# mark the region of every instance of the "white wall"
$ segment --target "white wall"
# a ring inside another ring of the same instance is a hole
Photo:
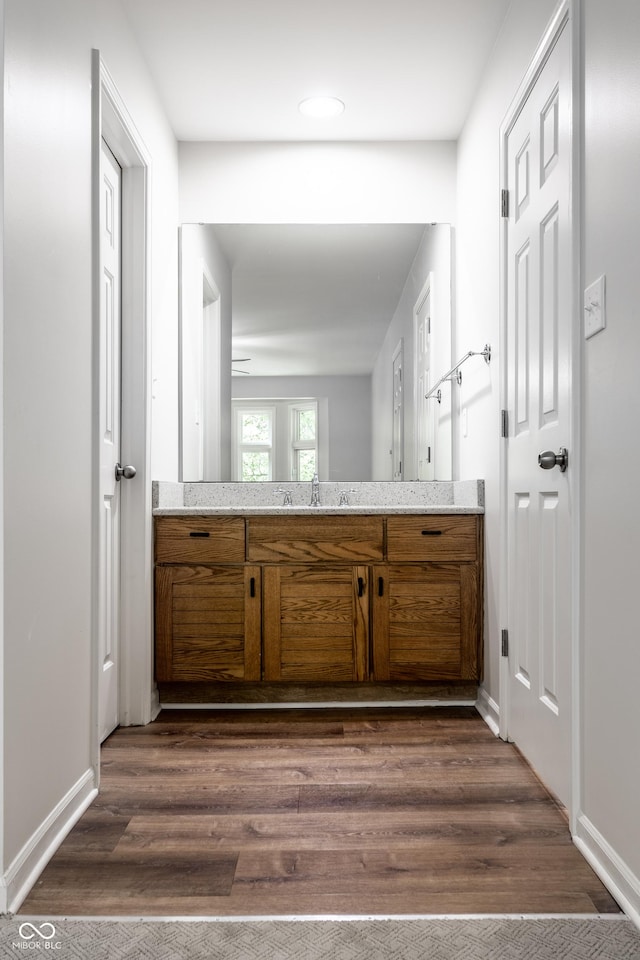
[[[0,806],[4,803],[5,787],[5,708],[4,685],[1,678],[5,675],[4,591],[4,549],[0,553]],[[0,291],[4,291],[4,121],[0,133]],[[0,423],[4,423],[4,297],[0,296]],[[0,543],[4,544],[4,432],[0,428]],[[0,92],[0,115],[4,119],[4,35],[5,7],[4,0],[0,0],[0,68],[3,79],[2,88]],[[4,873],[3,866],[5,862],[3,825],[0,820],[0,875]],[[7,907],[4,903],[5,897],[0,897],[0,912]]]
[[[271,397],[275,398],[300,397],[326,398],[328,405],[329,475],[320,475],[320,480],[345,481],[371,480],[371,376],[307,376],[303,377],[232,377],[232,391],[235,398]]]
[[[452,222],[455,214],[455,142],[340,143],[200,143],[182,142],[180,146],[180,222],[241,223],[321,223]]]
[[[581,830],[592,851],[606,864],[608,851],[594,837],[601,835],[635,878],[633,892],[620,886],[632,900],[640,923],[640,764],[638,758],[640,650],[638,622],[638,556],[640,552],[640,514],[637,508],[640,470],[638,364],[640,356],[640,325],[637,318],[640,299],[640,196],[637,189],[640,164],[640,7],[636,0],[584,0],[585,67],[584,286],[605,273],[607,329],[584,343],[584,510],[583,523],[584,591],[582,672],[583,776]]]
[[[4,296],[4,684],[5,712],[2,876],[9,887],[9,905],[51,839],[46,826],[58,827],[93,786],[94,742],[91,701],[93,548],[92,530],[93,386],[91,167],[92,126],[91,49],[99,47],[153,159],[151,213],[153,229],[150,291],[162,350],[172,338],[163,336],[175,322],[177,302],[177,146],[161,112],[117,0],[47,0],[7,0],[6,9]],[[177,414],[164,410],[170,425]],[[169,466],[172,455],[159,458]]]
[[[462,385],[457,392],[461,411],[466,408],[467,436],[463,438],[459,427],[454,438],[454,457],[460,477],[485,478],[485,647],[484,686],[488,696],[497,702],[499,698],[499,643],[498,598],[500,566],[499,467],[500,356],[499,219],[499,128],[556,6],[556,0],[513,0],[458,145],[458,200],[455,237],[456,261],[456,308],[454,347],[456,359],[470,349],[481,350],[486,342],[492,346],[492,360],[489,367],[480,359],[473,358],[464,365]]]
[[[404,385],[404,480],[412,480],[418,478],[415,442],[416,417],[415,376],[413,349],[414,331],[414,307],[428,277],[432,278],[432,362],[436,380],[451,367],[452,284],[452,250],[451,227],[447,224],[427,226],[374,366],[372,384],[373,480],[392,480],[392,464],[391,460],[393,395],[392,364],[394,352],[402,338],[404,349],[403,381]],[[449,385],[444,384],[442,405],[434,412],[441,425],[437,431],[435,479],[452,479],[451,440],[451,395]]]
[[[5,510],[4,551],[5,708],[6,714],[4,821],[5,866],[9,865],[26,841],[64,795],[90,767],[91,561],[91,316],[91,210],[90,62],[87,19],[81,0],[49,5],[10,1],[6,8],[5,269],[4,388]],[[57,22],[61,8],[69,21],[62,30]]]

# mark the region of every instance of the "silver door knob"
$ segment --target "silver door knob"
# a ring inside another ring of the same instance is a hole
[[[115,467],[115,477],[116,481],[120,481],[122,478],[127,479],[133,479],[136,475],[136,468],[131,465],[127,465],[122,467],[118,462]]]
[[[538,463],[541,468],[547,470],[552,469],[557,466],[559,467],[561,472],[565,472],[568,465],[568,451],[565,447],[560,447],[558,455],[552,451],[546,451],[538,455]]]

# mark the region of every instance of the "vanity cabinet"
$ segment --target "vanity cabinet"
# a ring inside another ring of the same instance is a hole
[[[248,681],[261,679],[261,567],[245,564],[245,520],[237,517],[187,517],[157,518],[155,526],[155,645],[156,677],[157,681],[200,681],[205,680]]]
[[[158,681],[248,681],[304,683],[478,681],[481,661],[482,552],[482,517],[478,515],[344,515],[339,516],[157,517],[156,522],[156,677]]]
[[[452,680],[477,680],[479,676],[481,589],[482,559],[481,522],[479,516],[422,515],[391,516],[387,520],[387,564],[374,567],[373,616],[373,678],[379,681]]]

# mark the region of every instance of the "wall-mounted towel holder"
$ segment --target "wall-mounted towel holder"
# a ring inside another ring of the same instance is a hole
[[[460,385],[462,381],[462,374],[459,368],[466,360],[474,356],[480,356],[484,357],[486,363],[489,364],[491,359],[491,345],[485,344],[483,351],[470,351],[463,356],[447,373],[443,375],[431,389],[425,394],[425,400],[435,396],[439,404],[442,398],[440,385],[447,380],[455,381]]]

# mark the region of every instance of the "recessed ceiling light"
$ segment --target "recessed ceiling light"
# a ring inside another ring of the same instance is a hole
[[[340,99],[332,97],[313,97],[304,100],[299,103],[299,111],[305,115],[316,118],[329,118],[338,116],[344,111],[345,105]]]

